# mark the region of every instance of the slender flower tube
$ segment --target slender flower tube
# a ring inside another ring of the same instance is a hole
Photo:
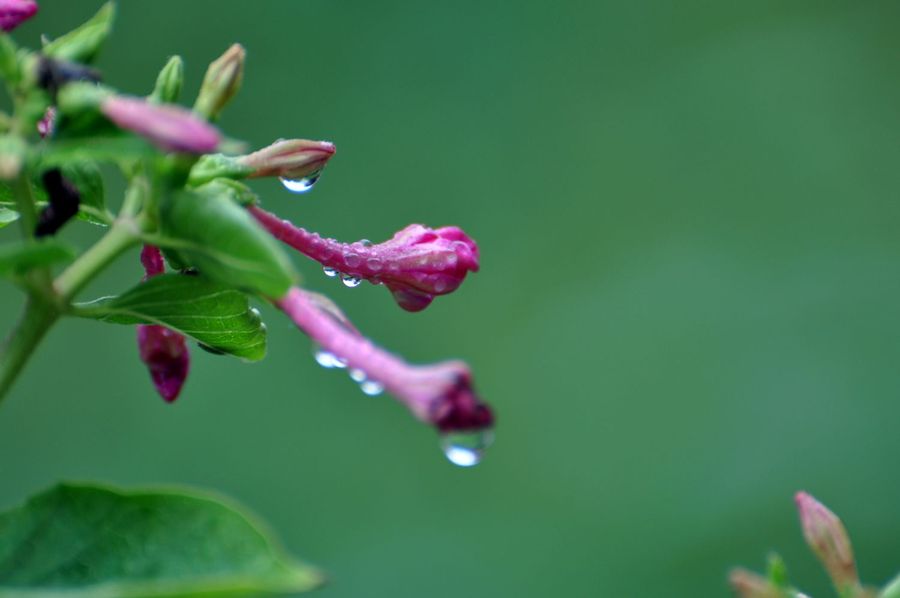
[[[11,31],[30,18],[38,11],[38,4],[33,0],[0,0],[0,28],[5,32]]]
[[[163,326],[157,325],[137,325],[137,338],[140,358],[147,366],[156,389],[165,402],[171,403],[176,400],[188,375],[190,364],[190,355],[184,336]],[[165,268],[161,252],[155,246],[145,245],[141,253],[141,261],[146,273],[144,279],[163,273]]]
[[[434,426],[443,433],[477,431],[492,427],[494,420],[491,410],[474,392],[470,370],[464,362],[451,361],[428,365],[412,365],[378,347],[361,335],[350,325],[322,306],[313,295],[298,288],[292,288],[284,298],[274,303],[289,316],[295,324],[325,350],[345,362],[347,367],[363,372],[368,380],[375,381],[400,401],[419,419]]]
[[[842,595],[850,590],[860,587],[856,566],[849,537],[839,518],[826,507],[804,491],[795,494],[795,502],[797,506],[805,539],[809,546],[823,564],[833,583]]]
[[[335,152],[335,145],[326,141],[313,141],[298,139],[278,141],[253,153],[238,158],[239,162],[254,169],[248,176],[253,178],[274,176],[289,179],[299,179],[312,176],[320,171]]]
[[[213,152],[219,144],[220,136],[216,129],[187,110],[176,105],[156,105],[142,99],[122,96],[110,96],[103,101],[100,108],[102,113],[119,127],[132,131],[144,137],[164,151],[200,154]]]
[[[348,244],[321,237],[276,216],[256,206],[250,206],[249,211],[272,235],[314,260],[350,279],[365,279],[375,284],[384,284],[402,308],[412,312],[424,310],[436,296],[450,293],[459,287],[469,271],[476,272],[479,268],[479,254],[477,244],[457,226],[433,229],[417,224],[410,225],[397,233],[390,240],[374,245],[359,242]]]

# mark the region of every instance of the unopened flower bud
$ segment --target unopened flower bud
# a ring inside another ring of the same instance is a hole
[[[824,566],[835,586],[842,595],[850,588],[859,588],[859,581],[850,541],[846,530],[838,517],[809,494],[799,491],[795,497],[805,540]]]
[[[144,137],[164,151],[200,154],[213,152],[219,144],[220,138],[218,131],[186,109],[173,105],[156,105],[141,99],[122,96],[111,96],[102,102],[101,110],[104,115],[121,128],[132,131]]]
[[[33,0],[0,0],[0,28],[5,32],[11,31],[30,18],[38,11],[38,4]]]
[[[298,139],[278,141],[253,153],[238,158],[239,162],[253,169],[248,176],[253,177],[278,177],[286,179],[300,179],[315,176],[335,153],[335,144],[325,141],[313,141]]]
[[[171,57],[158,75],[154,89],[149,98],[152,103],[172,103],[177,101],[181,91],[183,83],[183,76],[184,67],[182,58],[176,55]]]
[[[729,575],[729,583],[735,595],[740,598],[786,598],[786,594],[779,588],[764,577],[750,571],[743,569],[733,569]]]
[[[239,90],[242,82],[245,58],[245,49],[239,44],[233,44],[224,54],[210,64],[205,76],[194,107],[196,113],[210,120],[215,120],[227,104]]]
[[[51,136],[55,130],[56,110],[54,107],[50,106],[46,110],[44,115],[36,125],[39,134],[42,139]]]
[[[46,44],[42,49],[43,54],[54,58],[74,62],[90,62],[94,58],[109,35],[115,16],[115,3],[110,1],[105,4],[92,18],[74,30]]]

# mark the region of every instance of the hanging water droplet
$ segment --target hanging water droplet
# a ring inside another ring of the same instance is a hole
[[[323,272],[327,277],[332,278],[336,277],[338,273],[336,269],[326,266],[323,267]]]
[[[342,283],[349,288],[354,288],[360,285],[362,279],[360,277],[352,275],[342,273],[341,276]]]
[[[360,265],[362,258],[358,254],[352,253],[347,253],[344,257],[344,261],[349,268],[354,268]]]
[[[346,367],[346,361],[338,357],[332,353],[315,345],[313,351],[316,362],[321,366],[327,369],[332,369],[336,368],[340,369]]]
[[[321,173],[317,172],[307,176],[297,179],[292,179],[281,177],[280,180],[283,186],[290,192],[298,194],[305,193],[312,190],[319,178],[320,174]]]
[[[380,383],[376,381],[372,380],[365,380],[360,383],[360,388],[365,395],[372,396],[376,396],[381,394],[384,390],[384,386]]]
[[[494,436],[492,429],[486,429],[472,432],[453,432],[442,435],[440,441],[441,448],[448,460],[455,465],[462,467],[470,467],[479,464],[483,458],[485,451],[493,444]]]
[[[372,257],[367,260],[366,264],[369,269],[375,272],[380,271],[382,267],[382,263],[381,260],[375,257]]]
[[[367,380],[366,374],[363,370],[355,368],[351,368],[348,373],[351,379],[356,382],[361,384]]]

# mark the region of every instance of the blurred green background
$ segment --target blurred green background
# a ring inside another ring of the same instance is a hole
[[[193,371],[181,399],[170,407],[157,398],[137,357],[133,329],[67,320],[51,333],[0,412],[0,506],[9,506],[58,479],[103,479],[128,486],[173,482],[212,488],[237,497],[269,521],[292,551],[325,568],[332,578],[322,597],[595,596],[727,596],[725,575],[732,564],[761,568],[770,548],[783,553],[795,582],[817,597],[831,595],[822,572],[803,544],[792,503],[792,492],[806,488],[842,515],[854,538],[863,577],[880,584],[900,569],[900,211],[900,5],[896,2],[491,2],[333,1],[122,1],[117,30],[99,62],[107,81],[133,94],[149,92],[158,69],[173,52],[185,56],[191,100],[207,64],[235,40],[249,49],[245,88],[221,121],[226,132],[259,147],[281,136],[332,139],[340,149],[314,193],[293,197],[271,180],[256,185],[269,209],[338,239],[383,239],[410,222],[460,225],[481,244],[482,271],[420,315],[401,312],[381,287],[345,288],[299,257],[309,287],[329,293],[368,335],[417,362],[462,356],[472,364],[480,391],[500,415],[497,442],[481,466],[465,471],[445,462],[434,434],[387,397],[367,398],[343,375],[316,367],[306,339],[269,308],[270,355],[255,366],[193,350]],[[42,0],[41,13],[16,36],[36,46],[40,33],[56,36],[88,18],[99,2]],[[85,298],[127,288],[141,276],[135,253],[87,290]],[[10,326],[22,298],[7,284],[0,305]],[[98,231],[80,224],[65,235],[85,247]]]

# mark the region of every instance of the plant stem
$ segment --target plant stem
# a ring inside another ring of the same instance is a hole
[[[0,402],[3,399],[40,341],[59,316],[59,311],[53,304],[42,300],[35,295],[31,295],[27,300],[24,312],[18,323],[8,336],[0,350]]]
[[[35,200],[32,191],[31,185],[27,171],[23,170],[13,182],[12,187],[17,209],[20,215],[20,220],[24,238],[28,240],[33,239],[34,232],[37,221],[37,215],[35,205]]]
[[[105,236],[83,254],[64,271],[57,278],[54,282],[54,287],[62,303],[66,305],[87,283],[120,254],[138,242],[140,231],[138,222],[131,219],[119,219],[114,223]]]

